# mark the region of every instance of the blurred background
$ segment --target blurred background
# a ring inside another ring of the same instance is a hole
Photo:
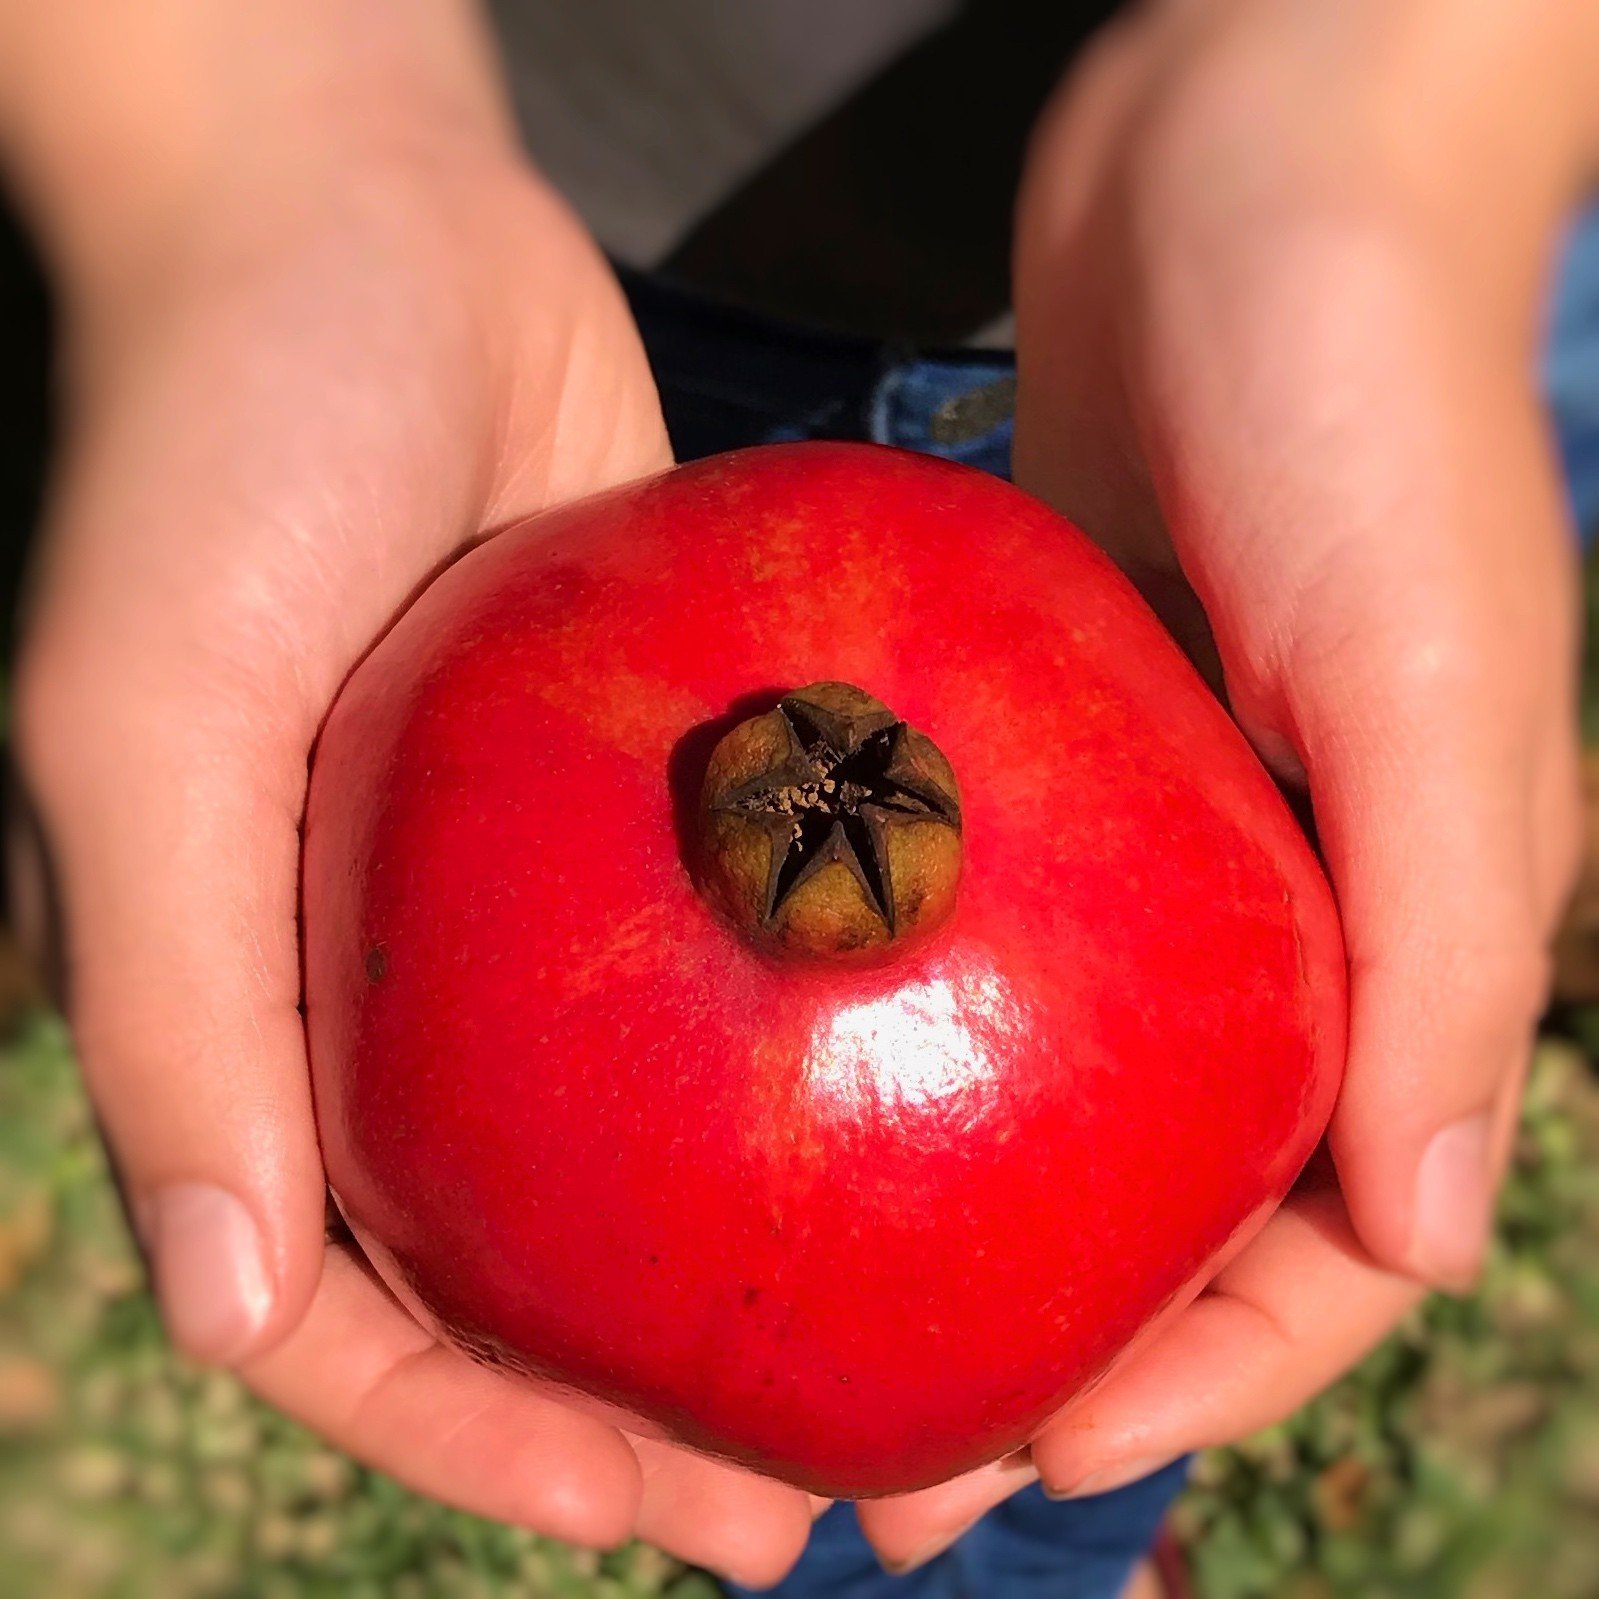
[[[1006,221],[1027,128],[1070,51],[1111,6],[980,8],[916,0],[862,7],[836,0],[776,11],[687,0],[651,8],[588,0],[581,28],[567,7],[501,3],[500,12],[529,141],[619,259],[746,304],[846,332],[934,342],[1004,342],[1007,286]],[[599,1558],[434,1507],[332,1452],[249,1398],[231,1377],[188,1369],[166,1349],[78,1079],[67,1031],[10,940],[0,935],[0,1599],[442,1599],[714,1595],[709,1582],[643,1547]],[[1201,1460],[1174,1527],[1204,1599],[1599,1599],[1599,870],[1580,892],[1560,948],[1559,996],[1544,1027],[1496,1248],[1478,1295],[1426,1306],[1346,1381],[1290,1423]],[[37,516],[49,440],[50,303],[20,230],[0,211],[0,585],[13,597]],[[1599,843],[1599,661],[1590,658],[1587,684],[1592,814]],[[685,97],[686,81],[722,83],[721,90]],[[1590,614],[1599,609],[1599,573],[1589,572]],[[808,54],[808,40],[848,46]]]

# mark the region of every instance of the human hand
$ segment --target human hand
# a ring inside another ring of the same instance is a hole
[[[491,85],[467,46],[434,39],[404,71],[356,86],[332,64],[327,83],[221,85],[249,115],[184,106],[226,163],[195,159],[148,204],[95,214],[43,181],[36,208],[66,296],[66,434],[16,696],[16,742],[62,891],[72,1018],[87,1075],[174,1340],[194,1358],[234,1365],[256,1391],[338,1445],[432,1497],[561,1538],[604,1546],[634,1535],[755,1584],[774,1580],[805,1544],[813,1508],[802,1493],[615,1428],[431,1340],[343,1245],[324,1248],[324,1190],[304,1052],[297,934],[299,834],[309,755],[324,713],[353,664],[430,576],[476,538],[540,508],[670,464],[649,370],[618,290],[584,234],[518,157]],[[364,15],[361,5],[308,11],[325,42],[335,14]],[[397,52],[390,12],[379,7],[383,50]],[[431,62],[455,64],[442,85]]]
[[[863,1508],[862,1521],[887,1560],[925,1559],[996,1501],[1037,1476],[1061,1494],[1098,1492],[1143,1475],[1184,1451],[1230,1441],[1287,1415],[1361,1357],[1431,1284],[1461,1290],[1476,1276],[1513,1131],[1531,1031],[1546,991],[1546,946],[1577,863],[1574,540],[1534,384],[1542,291],[1560,220],[1593,170],[1599,78],[1599,13],[1579,3],[1419,0],[1283,5],[1277,0],[1173,0],[1138,11],[1103,37],[1040,126],[1019,215],[1017,477],[1102,541],[1225,691],[1238,721],[1285,786],[1308,795],[1345,923],[1353,1007],[1347,1076],[1322,1157],[1284,1207],[1203,1292],[1017,1458],[930,1493]]]

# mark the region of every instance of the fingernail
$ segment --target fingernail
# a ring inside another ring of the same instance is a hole
[[[205,1363],[226,1364],[243,1356],[253,1344],[271,1313],[273,1290],[258,1229],[249,1211],[231,1192],[205,1183],[182,1183],[159,1189],[139,1208],[140,1233],[151,1260],[158,1301],[170,1338],[186,1355]]]
[[[886,1571],[893,1576],[905,1575],[929,1563],[952,1547],[970,1528],[970,1524],[964,1524],[953,1531],[943,1533],[925,1543],[910,1556],[901,1560],[882,1562]]]
[[[1469,1288],[1480,1271],[1491,1223],[1493,1192],[1490,1168],[1492,1130],[1490,1117],[1484,1113],[1461,1119],[1435,1134],[1423,1154],[1418,1171],[1410,1257],[1410,1267],[1432,1283],[1461,1290]]]
[[[1055,1486],[1046,1482],[1042,1485],[1045,1496],[1056,1501],[1074,1500],[1111,1492],[1153,1475],[1168,1466],[1178,1457],[1174,1455],[1151,1455],[1105,1466],[1089,1473],[1070,1486]]]

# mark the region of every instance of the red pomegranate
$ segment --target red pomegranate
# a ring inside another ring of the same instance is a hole
[[[707,460],[527,521],[465,556],[430,587],[353,675],[330,716],[315,762],[307,820],[304,897],[308,1031],[327,1168],[340,1205],[396,1292],[461,1345],[634,1417],[637,1424],[825,1495],[870,1496],[929,1485],[1019,1447],[1280,1200],[1321,1135],[1344,1059],[1345,971],[1336,911],[1311,849],[1244,740],[1125,580],[1080,532],[1017,490],[973,470],[870,446],[768,447]]]

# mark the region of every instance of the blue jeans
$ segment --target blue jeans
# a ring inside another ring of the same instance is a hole
[[[822,335],[708,304],[651,280],[623,275],[658,382],[672,442],[680,460],[755,443],[812,438],[864,439],[937,454],[1009,477],[1015,363],[995,353],[913,351],[856,339]],[[780,1599],[1115,1599],[1154,1538],[1164,1514],[1184,1483],[1187,1462],[1181,1462],[1139,1483],[1082,1501],[1051,1502],[1034,1486],[995,1509],[946,1554],[906,1577],[888,1577],[876,1562],[848,1504],[835,1505],[818,1521],[809,1546],[793,1573],[769,1593]],[[1574,231],[1553,309],[1545,382],[1578,528],[1590,537],[1599,527],[1599,212],[1596,208]]]
[[[1012,422],[1007,397],[1015,367],[1008,355],[973,352],[925,352],[816,333],[710,304],[643,277],[623,274],[658,381],[676,453],[683,460],[748,444],[808,438],[867,439],[933,453],[1008,477]],[[1599,528],[1599,209],[1598,205],[1574,226],[1551,310],[1544,382],[1578,527],[1587,539]]]

